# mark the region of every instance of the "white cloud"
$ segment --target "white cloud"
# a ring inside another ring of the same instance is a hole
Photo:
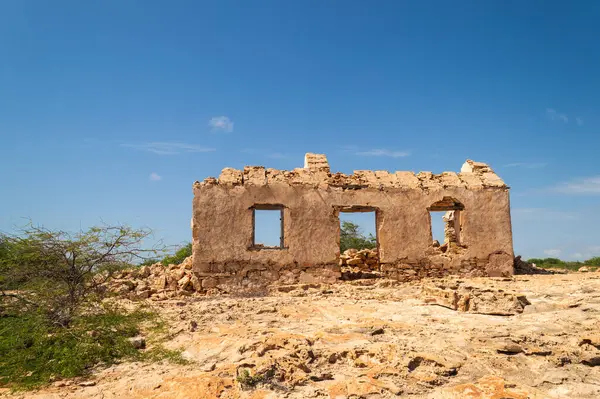
[[[600,194],[600,176],[592,176],[594,177],[589,177],[574,179],[572,181],[560,183],[552,189],[555,191],[566,194]]]
[[[544,253],[545,254],[551,257],[559,257],[562,251],[559,249],[547,249],[543,251]]]
[[[576,117],[575,119],[577,124],[580,126],[582,126],[584,123],[583,119],[579,117]]]
[[[122,144],[122,146],[153,153],[160,155],[175,155],[181,153],[211,152],[216,150],[213,148],[208,148],[197,145],[178,142],[148,142],[150,143],[132,144]]]
[[[554,109],[550,108],[546,108],[546,114],[551,120],[560,121],[565,122],[563,123],[568,123],[569,119],[567,115],[559,112]]]
[[[233,131],[234,126],[234,122],[230,118],[226,116],[216,116],[211,118],[208,124],[212,129],[212,131],[217,132],[224,132],[228,133]]]
[[[583,259],[584,257],[584,255],[578,252],[579,253],[575,253],[571,255],[573,257],[571,258],[578,259]]]
[[[391,157],[395,158],[400,157],[406,157],[410,155],[410,152],[406,151],[395,151],[384,149],[371,149],[373,150],[362,151],[358,151],[354,154],[364,156]]]
[[[542,168],[548,165],[546,164],[548,163],[538,162],[534,162],[530,163],[526,162],[517,162],[515,163],[510,163],[503,166],[506,167],[517,167],[533,169],[536,168]]]
[[[154,181],[158,181],[162,180],[162,177],[156,173],[154,172],[152,172],[149,176],[149,180]]]

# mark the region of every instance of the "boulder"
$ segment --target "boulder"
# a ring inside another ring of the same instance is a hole
[[[138,291],[136,294],[137,298],[140,299],[146,299],[150,297],[151,293],[151,291],[149,290],[146,290],[142,291]]]
[[[192,275],[192,277],[190,279],[194,291],[201,291],[202,289],[202,283],[200,279],[195,275]]]
[[[191,279],[189,276],[185,275],[178,281],[178,285],[179,289],[185,290],[189,287],[187,286],[191,286]]]
[[[138,278],[147,278],[149,275],[150,277],[150,269],[148,266],[144,266],[140,268],[138,272]]]
[[[471,285],[460,281],[449,281],[426,285],[422,289],[422,295],[426,302],[446,307],[458,311],[472,313],[495,315],[515,315],[523,312],[525,306],[531,305],[524,295],[514,292],[482,286]]]
[[[152,283],[152,287],[156,290],[161,290],[165,289],[167,281],[165,275],[161,275],[156,277],[155,277]]]
[[[138,336],[136,337],[132,337],[128,339],[129,341],[135,349],[144,349],[146,345],[146,342],[144,337]]]

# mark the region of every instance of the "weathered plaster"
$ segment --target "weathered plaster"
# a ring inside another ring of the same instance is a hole
[[[427,172],[419,172],[356,171],[351,175],[330,172],[325,155],[306,154],[304,168],[282,171],[260,167],[245,167],[243,171],[225,168],[218,179],[210,178],[194,184],[192,229],[193,233],[193,268],[200,275],[213,275],[225,282],[270,281],[278,280],[284,282],[321,280],[332,281],[339,277],[339,210],[345,207],[362,206],[376,209],[376,224],[381,270],[392,277],[404,280],[426,276],[441,276],[446,274],[499,276],[512,274],[513,252],[510,213],[509,188],[486,164],[470,161],[465,162],[460,173],[447,172],[437,175]],[[444,253],[433,245],[429,210],[434,203],[451,199],[461,203],[459,229],[460,244]],[[253,227],[253,206],[283,204],[284,249],[256,249],[252,247]]]

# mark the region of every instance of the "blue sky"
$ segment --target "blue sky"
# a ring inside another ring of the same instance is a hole
[[[600,3],[593,1],[297,1],[163,1],[107,0],[102,2],[21,0],[0,2],[0,182],[1,191],[0,230],[9,231],[29,218],[50,228],[77,229],[104,221],[150,226],[168,243],[189,241],[193,181],[216,175],[226,166],[240,168],[247,164],[286,169],[302,166],[304,152],[326,152],[333,170],[349,173],[357,169],[458,171],[466,158],[489,163],[510,186],[516,252],[526,257],[557,256],[571,260],[600,254],[600,165],[598,161],[600,114]]]

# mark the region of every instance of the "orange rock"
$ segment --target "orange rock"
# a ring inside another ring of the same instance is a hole
[[[495,376],[486,376],[474,383],[461,384],[453,387],[444,389],[438,397],[441,399],[527,399],[542,399],[544,396],[537,392],[527,391],[516,388],[514,384],[508,384],[503,378]]]

